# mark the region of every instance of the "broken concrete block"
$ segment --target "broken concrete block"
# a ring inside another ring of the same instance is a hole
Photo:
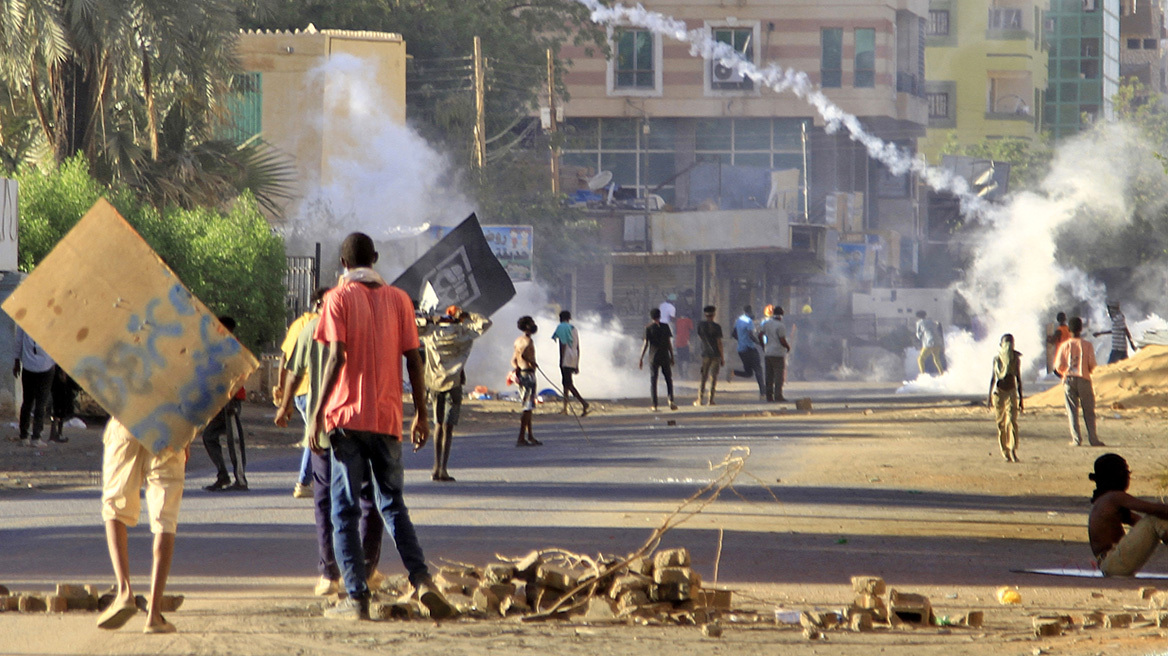
[[[868,632],[873,630],[873,617],[871,613],[867,611],[856,611],[851,614],[849,626],[850,630],[854,632]]]
[[[514,594],[501,599],[499,608],[502,615],[506,616],[512,614],[525,614],[531,609],[522,595]]]
[[[886,590],[886,586],[884,581],[881,577],[867,576],[855,576],[851,578],[853,590],[858,595],[869,595],[880,596],[885,594]]]
[[[1064,625],[1060,620],[1047,618],[1035,617],[1033,621],[1034,634],[1038,637],[1053,637],[1062,635]]]
[[[55,587],[55,594],[62,597],[69,598],[83,598],[89,596],[89,593],[86,591],[85,586],[72,584],[66,584],[58,583]]]
[[[720,610],[730,610],[732,603],[732,591],[727,589],[715,588],[704,588],[698,592],[697,599],[699,605]]]
[[[538,551],[533,551],[516,563],[515,567],[517,575],[529,580],[534,577],[538,568],[543,563]]]
[[[2,585],[0,585],[0,596],[10,596],[10,591],[6,586]]]
[[[709,622],[701,625],[702,634],[706,637],[715,638],[721,638],[724,633],[720,624],[716,622]]]
[[[578,575],[574,572],[566,568],[545,564],[541,564],[538,568],[536,574],[536,579],[538,583],[546,587],[561,591],[566,591],[576,586],[579,581]]]
[[[669,549],[660,551],[654,557],[653,564],[655,569],[659,569],[669,567],[689,567],[691,563],[690,554],[686,548]]]
[[[516,594],[517,588],[515,584],[508,582],[504,582],[500,583],[492,583],[485,586],[499,599],[501,600],[506,597]]]
[[[1154,587],[1150,586],[1146,586],[1138,589],[1138,593],[1141,599],[1146,600],[1152,597],[1158,590]]]
[[[800,613],[799,624],[805,628],[823,628],[820,618],[818,613],[814,613],[805,611]]]
[[[640,574],[627,574],[614,580],[609,590],[610,597],[618,599],[623,595],[628,592],[635,590],[646,591],[651,584],[652,579]]]
[[[630,561],[628,565],[629,572],[635,574],[639,574],[647,576],[651,576],[654,568],[654,559],[645,557],[639,557]]]
[[[474,609],[474,600],[468,595],[457,593],[454,593],[445,595],[448,602],[461,614],[466,614]]]
[[[803,412],[810,412],[812,409],[812,401],[809,397],[805,397],[796,400],[796,410]]]
[[[803,630],[803,637],[807,640],[811,641],[815,640],[819,640],[821,638],[821,634],[819,630],[813,627],[805,627]]]
[[[672,583],[654,584],[650,590],[650,598],[659,602],[680,602],[690,600],[693,594],[692,587],[688,581],[681,581]]]
[[[912,593],[903,593],[896,590],[890,590],[888,604],[888,616],[890,621],[902,622],[906,624],[929,626],[933,624],[933,618],[931,606],[929,599],[923,595]]]
[[[1131,613],[1124,613],[1111,613],[1106,615],[1103,622],[1104,628],[1126,628],[1130,627],[1133,621],[1133,617]]]
[[[44,598],[37,595],[27,594],[19,595],[18,608],[19,612],[45,612],[47,609],[47,604]]]
[[[445,574],[460,577],[472,578],[479,579],[479,573],[475,567],[464,565],[445,565],[439,568],[439,574]]]
[[[971,611],[964,617],[963,624],[966,626],[974,628],[979,628],[983,626],[984,622],[984,611],[977,610],[975,611]]]
[[[501,600],[488,586],[480,586],[474,590],[472,597],[472,601],[474,608],[484,613],[491,614],[502,614],[500,607]]]
[[[480,581],[476,578],[468,577],[452,572],[440,572],[433,580],[439,589],[444,595],[457,594],[470,595],[479,585]]]
[[[607,597],[595,596],[589,598],[584,617],[584,621],[589,622],[610,622],[619,621],[617,609],[615,603]]]
[[[53,594],[46,597],[46,611],[50,613],[65,613],[68,609],[68,598],[60,595]]]
[[[687,567],[660,567],[655,569],[653,579],[656,584],[667,584],[686,583],[693,589],[700,588],[701,579],[699,574],[695,571]]]
[[[94,597],[99,597],[106,591],[100,586],[89,584],[83,586],[87,594]]]
[[[1154,591],[1148,598],[1149,608],[1156,609],[1168,609],[1168,591]]]
[[[618,599],[617,612],[622,615],[627,615],[632,613],[645,606],[649,605],[650,601],[647,590],[639,589],[632,589],[622,594]]]
[[[873,595],[857,595],[853,603],[853,609],[868,611],[873,615],[874,620],[881,621],[885,621],[889,618],[887,606],[881,597]]]
[[[516,567],[508,563],[491,563],[484,568],[483,575],[483,579],[490,583],[508,583],[516,574]]]

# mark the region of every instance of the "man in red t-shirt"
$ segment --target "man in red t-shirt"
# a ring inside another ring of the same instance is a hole
[[[370,595],[359,527],[361,512],[359,492],[367,477],[373,482],[376,501],[418,596],[436,620],[454,615],[454,610],[434,586],[403,497],[404,476],[401,437],[403,423],[401,357],[406,359],[415,410],[411,431],[412,443],[419,449],[429,438],[423,365],[412,303],[404,291],[388,285],[372,267],[379,257],[369,236],[352,232],[341,245],[341,263],[345,270],[339,283],[324,299],[314,339],[328,345],[319,400],[311,415],[308,433],[312,450],[322,452],[321,428],[327,436],[331,453],[331,499],[336,559],[349,596],[324,612],[327,617],[354,620],[369,618]]]

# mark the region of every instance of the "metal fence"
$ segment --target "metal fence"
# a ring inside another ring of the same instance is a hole
[[[286,296],[285,300],[286,318],[285,325],[289,325],[294,319],[302,314],[311,307],[314,290],[319,286],[320,272],[319,264],[321,245],[316,243],[316,254],[312,256],[288,256],[285,277]]]

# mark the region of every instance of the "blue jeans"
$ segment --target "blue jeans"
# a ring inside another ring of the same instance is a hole
[[[297,480],[298,484],[306,486],[312,483],[313,479],[313,475],[311,461],[311,451],[308,447],[304,447]],[[307,394],[294,397],[294,404],[306,424],[308,423],[307,412]]]
[[[430,575],[403,497],[404,473],[401,442],[392,436],[365,431],[351,431],[338,428],[330,433],[332,478],[331,485],[332,516],[334,527],[334,543],[336,558],[350,598],[368,598],[367,575],[359,528],[361,514],[360,490],[367,479],[372,481],[374,500],[395,543],[411,583],[416,585]]]
[[[339,580],[341,576],[337,563],[334,546],[334,524],[332,520],[331,473],[331,459],[328,453],[318,455],[309,451],[314,485],[314,517],[317,530],[319,559],[318,568],[321,575],[331,580]],[[380,560],[383,529],[382,519],[375,506],[371,486],[368,482],[362,487],[360,498],[361,516],[358,528],[367,573],[377,568]]]

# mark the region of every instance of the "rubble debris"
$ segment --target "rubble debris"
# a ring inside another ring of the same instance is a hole
[[[812,408],[812,401],[810,397],[805,397],[796,400],[796,410],[803,412],[811,412]]]
[[[721,638],[723,633],[721,625],[717,622],[709,622],[701,625],[701,631],[705,637],[716,638]]]
[[[1034,633],[1036,637],[1056,637],[1062,635],[1064,629],[1068,627],[1070,618],[1059,616],[1040,615],[1032,619]]]
[[[934,621],[930,600],[923,595],[912,593],[903,593],[894,589],[889,591],[888,608],[888,617],[890,622],[922,626],[931,626]]]
[[[1104,628],[1128,628],[1132,625],[1133,617],[1132,613],[1121,612],[1119,613],[1112,613],[1105,615],[1103,623]]]
[[[860,610],[852,613],[850,617],[849,627],[852,632],[869,632],[873,630],[873,617],[870,612]]]
[[[1150,599],[1158,590],[1154,587],[1150,586],[1146,586],[1138,589],[1138,593],[1141,599],[1146,600]]]
[[[880,596],[886,593],[886,586],[883,579],[879,577],[867,576],[854,576],[851,580],[854,592],[858,595],[871,595]]]

